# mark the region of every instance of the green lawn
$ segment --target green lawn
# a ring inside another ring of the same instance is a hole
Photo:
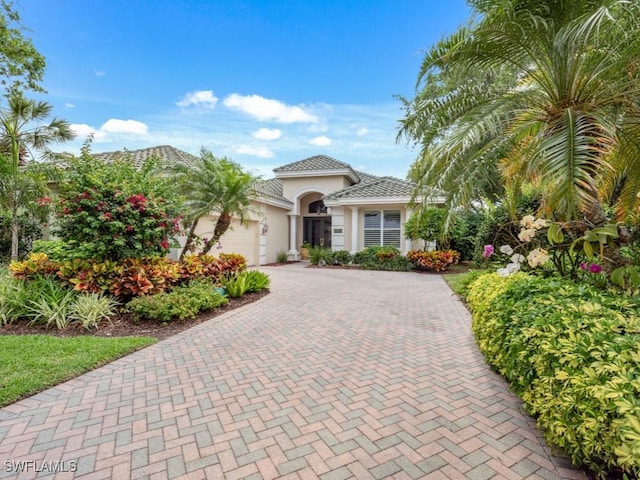
[[[464,276],[464,274],[456,273],[448,273],[441,275],[443,279],[456,294],[460,294],[462,287],[460,282]]]
[[[156,338],[144,337],[130,337],[110,338],[87,336],[62,338],[44,335],[0,335],[0,406],[4,406],[84,373],[156,342]]]

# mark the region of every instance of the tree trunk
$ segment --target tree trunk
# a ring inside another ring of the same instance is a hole
[[[216,244],[224,233],[229,229],[231,222],[231,216],[228,212],[223,212],[219,217],[217,221],[215,226],[214,231],[212,238],[207,241],[204,245],[200,255],[205,255],[209,253],[214,244]]]
[[[608,221],[607,216],[595,188],[592,185],[590,195],[591,193],[592,200],[585,204],[582,209],[582,212],[586,221],[594,227],[604,226]]]
[[[196,218],[191,224],[185,242],[185,244],[179,257],[181,261],[189,250],[193,242],[195,235],[195,231],[199,218]]]
[[[17,212],[14,208],[12,211],[11,228],[11,261],[18,261],[18,256],[19,250],[18,252],[19,242],[19,225],[17,216]]]

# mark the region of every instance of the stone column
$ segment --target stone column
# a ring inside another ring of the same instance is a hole
[[[413,212],[411,208],[406,208],[405,213],[405,223],[403,224],[402,225],[402,229],[401,233],[404,237],[405,231],[405,226],[407,220],[409,219]],[[411,240],[409,239],[405,239],[405,250],[403,253],[407,254],[406,253],[411,250],[413,245]]]
[[[358,250],[359,230],[359,207],[355,206],[351,206],[351,254],[355,254]]]
[[[299,260],[299,253],[297,250],[296,239],[297,241],[297,223],[298,215],[293,214],[289,214],[290,225],[289,230],[290,228],[289,249],[288,256],[293,258],[293,260]]]

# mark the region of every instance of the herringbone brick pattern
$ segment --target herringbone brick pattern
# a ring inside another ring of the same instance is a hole
[[[251,304],[64,384],[0,410],[0,478],[165,479],[345,479],[418,478],[433,479],[581,479],[564,458],[553,457],[503,381],[489,370],[473,342],[468,314],[439,276],[380,272],[305,269],[296,265],[265,269],[272,277],[272,294],[257,303]],[[60,462],[58,469],[76,471],[56,472],[44,462]],[[15,471],[19,461],[34,462],[20,472]]]

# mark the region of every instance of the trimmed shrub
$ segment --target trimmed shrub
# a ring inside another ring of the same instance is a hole
[[[435,272],[447,271],[452,264],[458,263],[460,256],[459,252],[452,250],[439,251],[438,249],[433,251],[411,251],[407,253],[407,259],[412,262],[417,269]]]
[[[588,286],[557,278],[544,278],[519,273],[504,277],[492,274],[482,276],[470,285],[467,298],[473,313],[473,330],[480,348],[489,363],[510,382],[513,389],[523,400],[530,413],[535,416],[548,442],[564,450],[575,464],[586,466],[602,479],[608,476],[636,478],[640,475],[640,328],[640,299],[620,296]]]
[[[372,246],[356,253],[353,257],[353,263],[360,265],[362,269],[375,270],[402,271],[410,271],[413,265],[406,257],[402,256],[400,250],[394,247],[384,246]]]
[[[228,299],[215,290],[215,286],[212,282],[200,281],[192,281],[189,285],[176,287],[171,292],[134,298],[127,304],[127,308],[138,320],[152,320],[166,322],[196,317],[198,313],[228,304]]]

